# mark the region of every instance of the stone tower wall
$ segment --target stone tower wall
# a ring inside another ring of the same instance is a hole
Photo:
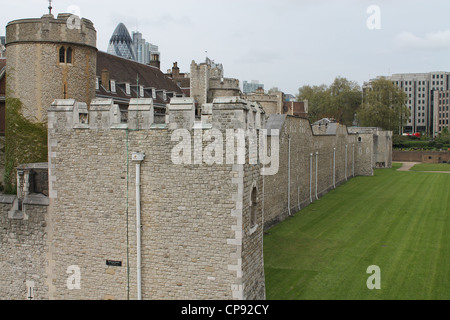
[[[56,98],[72,98],[78,101],[88,103],[95,97],[96,50],[96,32],[90,20],[77,18],[80,24],[78,29],[69,22],[76,17],[68,14],[60,14],[56,19],[51,15],[45,15],[39,19],[24,19],[9,22],[6,28],[8,59],[7,68],[8,82],[7,95],[21,100],[23,104],[23,114],[30,120],[40,122],[46,122],[47,117],[46,113],[48,108]],[[59,51],[62,46],[73,49],[73,55],[71,63],[60,63]]]

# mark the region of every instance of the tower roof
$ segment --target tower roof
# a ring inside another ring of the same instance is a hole
[[[108,53],[129,59],[135,60],[136,55],[135,54],[134,49],[132,45],[132,40],[130,35],[126,27],[123,23],[119,23],[114,32],[110,40],[108,49]]]
[[[124,24],[123,23],[119,23],[114,32],[110,40],[110,43],[115,43],[119,42],[132,43],[132,40],[128,30]]]

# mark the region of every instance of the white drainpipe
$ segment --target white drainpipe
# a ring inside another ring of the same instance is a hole
[[[312,204],[312,159],[313,155],[314,154],[310,153],[310,193],[309,191],[310,195],[310,201]]]
[[[316,152],[316,165],[315,169],[316,173],[315,190],[315,195],[317,201],[318,199],[318,154],[320,153]]]
[[[136,152],[132,154],[132,161],[136,163],[136,229],[137,245],[136,243],[137,249],[137,299],[142,301],[142,291],[141,286],[142,282],[141,277],[141,208],[140,201],[141,203],[140,190],[140,166],[145,157],[144,153]]]
[[[336,183],[335,185],[336,179],[336,148],[333,148],[333,188],[336,188]]]
[[[352,162],[353,160],[352,169],[352,175],[354,178],[355,174],[355,146],[353,143],[352,148],[352,159],[353,157]]]
[[[348,148],[348,145],[346,145],[345,148],[345,177],[346,181],[348,179],[347,174],[347,166],[348,150],[347,152]]]
[[[291,215],[290,208],[290,201],[291,193],[290,195],[291,187],[290,189],[291,179],[291,138],[292,137],[288,136],[288,213],[289,217]]]

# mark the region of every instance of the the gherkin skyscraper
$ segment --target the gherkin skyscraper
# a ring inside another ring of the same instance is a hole
[[[123,23],[119,23],[114,32],[110,40],[109,46],[107,52],[114,55],[129,59],[136,60],[136,55],[132,44],[132,40],[130,35],[126,27]]]

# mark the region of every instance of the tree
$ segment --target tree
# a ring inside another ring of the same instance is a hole
[[[334,81],[330,86],[328,90],[330,95],[329,104],[328,108],[330,113],[338,122],[346,125],[351,126],[354,119],[355,114],[361,106],[362,100],[362,92],[359,85],[356,82],[347,80],[346,78],[337,77]]]
[[[390,130],[401,133],[401,129],[406,122],[410,115],[410,110],[406,107],[407,96],[405,92],[400,88],[396,86],[390,81],[384,78],[380,78],[371,82],[371,86],[364,93],[363,102],[360,110],[357,114],[362,126],[379,127],[385,130]]]
[[[362,100],[362,93],[359,85],[355,82],[341,77],[337,77],[330,86],[325,85],[315,86],[306,85],[300,88],[297,97],[297,101],[308,100],[309,114],[311,122],[314,122],[323,118],[335,118],[338,122],[348,126],[352,125],[354,116],[361,104]]]
[[[311,122],[314,122],[326,116],[326,112],[328,101],[329,95],[327,91],[328,90],[327,86],[323,84],[319,86],[312,86],[306,85],[300,88],[299,87],[299,92],[297,96],[297,101],[308,100],[308,111]]]

